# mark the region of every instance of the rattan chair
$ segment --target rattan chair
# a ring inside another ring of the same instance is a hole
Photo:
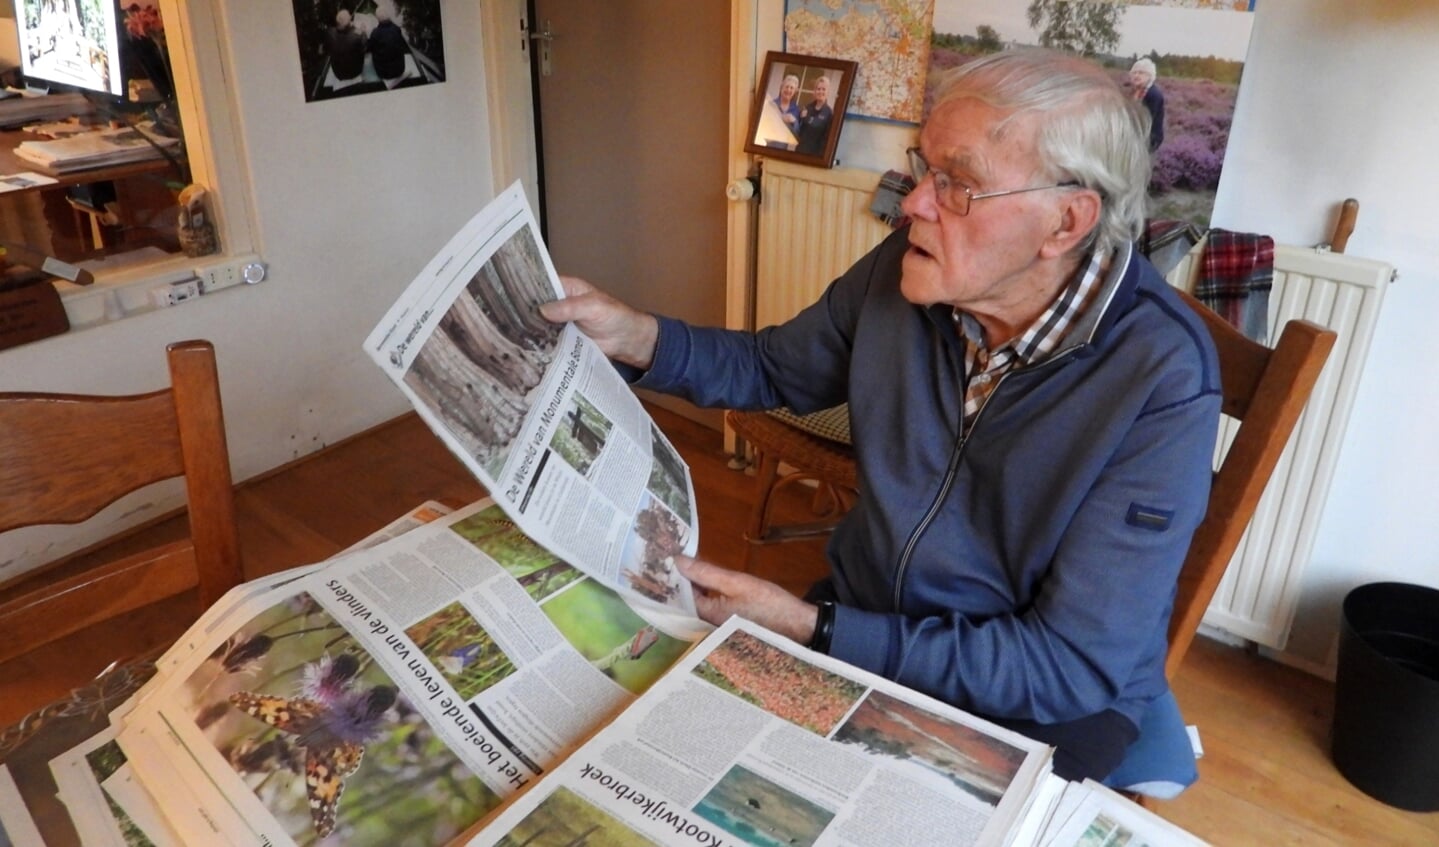
[[[812,537],[830,532],[856,499],[858,484],[853,450],[848,441],[848,410],[846,405],[809,416],[797,416],[786,411],[770,412],[729,411],[725,419],[735,433],[753,450],[756,467],[755,501],[752,506],[745,537],[751,546]],[[778,525],[772,515],[775,494],[785,486],[811,482],[815,490],[809,494],[812,520]],[[751,549],[746,548],[746,564]]]

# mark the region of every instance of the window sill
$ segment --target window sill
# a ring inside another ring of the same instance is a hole
[[[93,263],[80,263],[96,277],[94,284],[82,286],[62,280],[54,280],[72,330],[89,328],[145,313],[182,305],[201,296],[209,296],[244,283],[242,272],[247,265],[256,264],[263,265],[256,254],[216,255],[197,258],[142,250]]]

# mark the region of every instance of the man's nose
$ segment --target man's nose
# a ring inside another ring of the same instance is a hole
[[[934,180],[927,175],[901,200],[900,207],[907,216],[921,218],[927,220],[933,220],[937,218],[938,210],[937,196],[934,186]]]

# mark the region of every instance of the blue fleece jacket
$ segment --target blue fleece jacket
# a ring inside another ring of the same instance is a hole
[[[963,351],[948,307],[918,307],[904,300],[898,286],[907,233],[900,230],[831,284],[820,300],[786,323],[754,334],[699,328],[662,318],[654,366],[636,384],[686,397],[700,405],[753,409],[786,406],[804,414],[848,401],[861,485],[858,503],[833,535],[828,550],[839,600],[830,652],[834,656],[981,715],[1058,724],[1115,708],[1138,725],[1146,705],[1168,688],[1163,673],[1167,627],[1179,568],[1206,505],[1220,404],[1218,362],[1207,330],[1152,266],[1126,245],[1115,257],[1097,300],[1049,359],[1007,373],[981,410],[968,436],[962,439]]]

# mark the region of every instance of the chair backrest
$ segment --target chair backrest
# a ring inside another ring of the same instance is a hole
[[[243,579],[231,478],[213,345],[206,341],[185,341],[167,347],[171,387],[141,395],[108,396],[32,393],[0,393],[0,533],[38,524],[73,524],[86,520],[117,499],[150,483],[184,475],[188,499],[189,539],[53,580],[40,576],[25,578],[0,593],[0,662],[93,624],[198,586],[200,609],[207,608]]]
[[[1223,389],[1223,413],[1241,422],[1213,480],[1206,516],[1195,533],[1179,577],[1178,590],[1168,632],[1167,677],[1173,678],[1199,627],[1200,622],[1243,535],[1337,337],[1334,332],[1310,321],[1292,320],[1285,324],[1273,349],[1252,341],[1186,292],[1178,292],[1203,319],[1217,346]]]

